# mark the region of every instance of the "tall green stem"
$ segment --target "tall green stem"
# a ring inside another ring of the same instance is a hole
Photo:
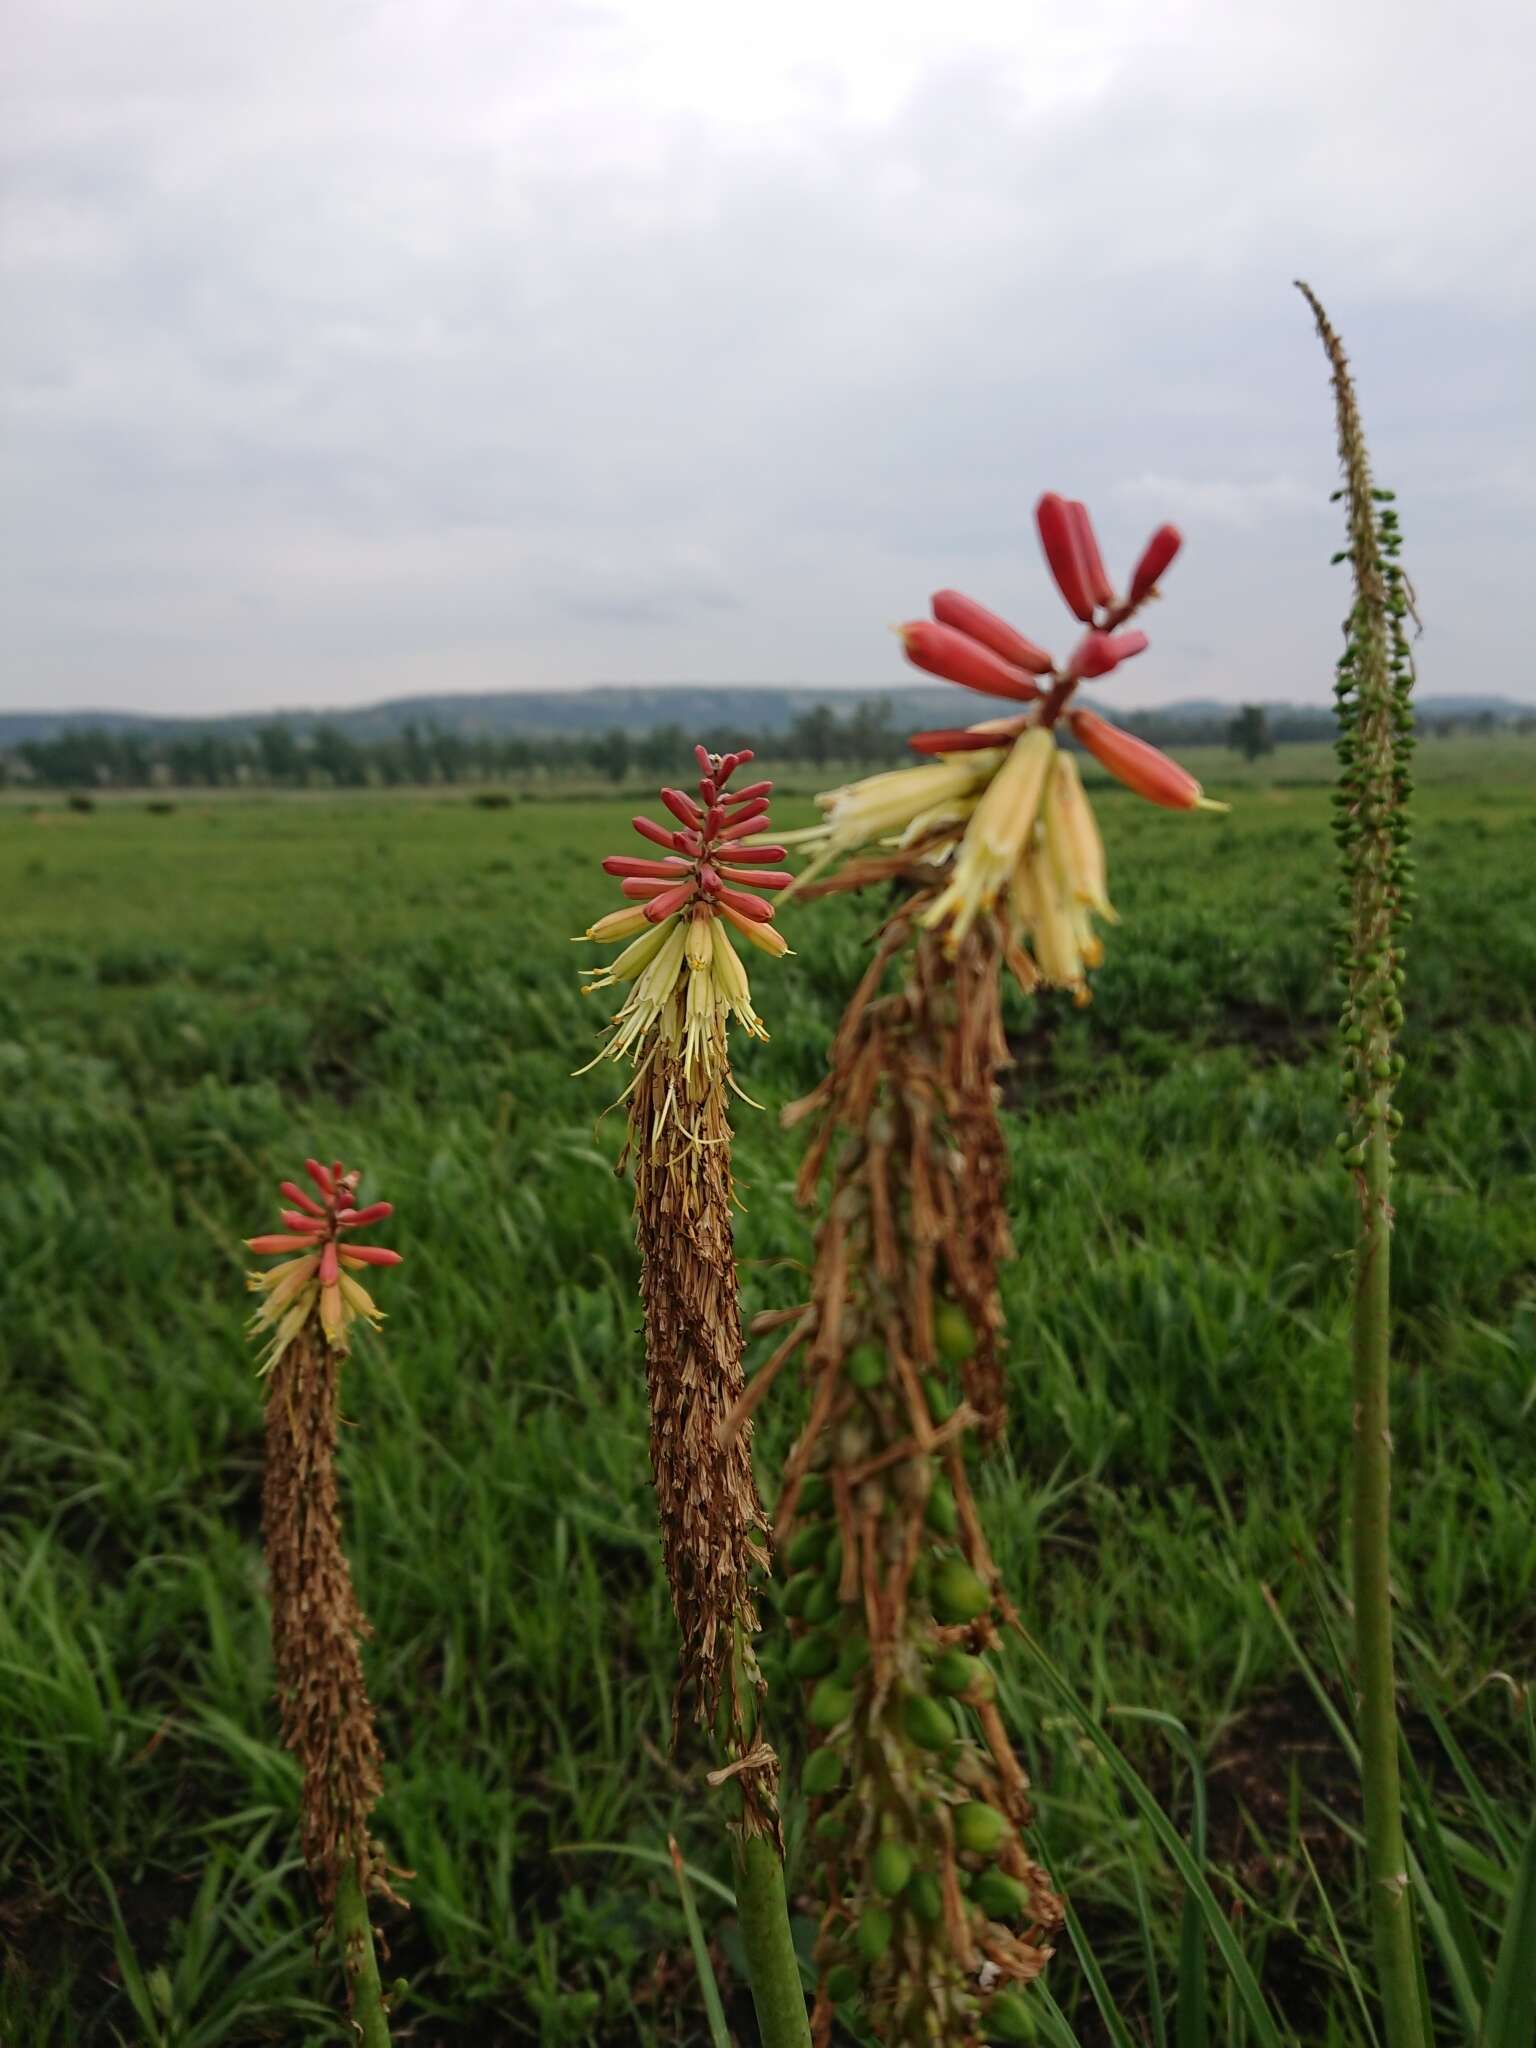
[[[1389,1558],[1391,1455],[1389,1367],[1391,1164],[1387,1132],[1379,1125],[1367,1143],[1365,1208],[1357,1250],[1353,1324],[1353,1578],[1365,1834],[1377,1972],[1390,2048],[1422,2048],[1425,2038],[1418,1990],[1415,1934],[1402,1826]]]
[[[367,1903],[358,1880],[355,1864],[349,1857],[338,1878],[335,1902],[335,1927],[345,1975],[351,2021],[362,2048],[391,2048],[386,2008]]]
[[[1341,1021],[1342,1089],[1347,1125],[1338,1142],[1358,1200],[1353,1316],[1352,1558],[1361,1760],[1370,1918],[1388,2048],[1426,2048],[1428,2023],[1420,2001],[1418,1952],[1402,1823],[1390,1576],[1390,1280],[1392,1137],[1401,1120],[1392,1098],[1404,1064],[1395,1042],[1403,1021],[1403,929],[1410,921],[1412,863],[1407,856],[1412,664],[1404,625],[1413,601],[1397,559],[1401,543],[1391,493],[1375,489],[1344,347],[1314,294],[1303,283],[1332,371],[1350,539],[1338,558],[1352,565],[1354,594],[1335,691],[1339,723],[1335,833],[1341,850],[1337,955],[1346,992]]]
[[[811,2048],[805,1996],[789,1923],[783,1864],[771,1840],[757,1834],[737,1838],[734,1861],[738,1920],[763,2048]]]

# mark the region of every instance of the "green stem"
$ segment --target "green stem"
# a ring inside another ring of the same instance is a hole
[[[390,2048],[390,2036],[370,1917],[354,1862],[347,1860],[338,1879],[335,1902],[335,1925],[347,1987],[348,2007],[354,2033],[363,2048]]]
[[[770,1839],[754,1834],[736,1841],[734,1860],[738,1919],[763,2048],[810,2048],[810,2033],[800,1971],[789,1924],[783,1865]]]
[[[1363,1224],[1357,1248],[1353,1325],[1353,1575],[1366,1854],[1377,1971],[1389,2048],[1425,2048],[1424,2022],[1419,1999],[1416,1943],[1401,1813],[1389,1553],[1391,1453],[1389,1375],[1391,1164],[1388,1134],[1378,1122],[1367,1143]]]

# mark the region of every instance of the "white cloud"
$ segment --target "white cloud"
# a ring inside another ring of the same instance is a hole
[[[285,0],[245,13],[187,0],[14,0],[0,128],[0,289],[19,314],[0,340],[7,504],[0,584],[7,620],[0,699],[173,707],[262,700],[355,701],[397,689],[539,686],[607,677],[897,679],[885,627],[941,582],[970,583],[1047,639],[1066,630],[1030,537],[1028,507],[1052,483],[1091,499],[1116,562],[1170,514],[1190,536],[1158,633],[1165,693],[1322,694],[1334,644],[1332,435],[1323,362],[1289,278],[1309,274],[1353,348],[1380,472],[1400,487],[1434,687],[1454,686],[1502,655],[1486,592],[1523,576],[1536,535],[1529,479],[1536,260],[1522,218],[1534,155],[1520,81],[1536,51],[1536,21],[1512,0],[1456,15],[1437,0],[1297,0],[1284,10],[1106,0],[790,1],[748,14],[703,0],[363,0],[333,11]],[[1435,644],[1456,647],[1455,675],[1433,673]]]

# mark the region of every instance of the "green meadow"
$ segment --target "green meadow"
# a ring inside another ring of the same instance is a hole
[[[259,1535],[262,1391],[244,1335],[243,1237],[275,1225],[276,1184],[310,1152],[359,1164],[406,1264],[378,1277],[385,1334],[359,1342],[345,1374],[344,1502],[388,1769],[378,1831],[409,1879],[409,1910],[379,1914],[407,1992],[397,2036],[415,2044],[698,2044],[708,2036],[665,1846],[675,1832],[691,1867],[732,2025],[753,2035],[703,1748],[667,1754],[674,1639],[649,1490],[642,1352],[614,1070],[573,1075],[595,1050],[601,999],[582,1001],[572,935],[619,898],[596,862],[624,845],[640,795],[535,793],[500,803],[422,793],[102,800],[89,812],[10,794],[0,816],[0,2042],[340,2045],[336,1980],[297,1851],[297,1772],[277,1742]],[[1212,1882],[1296,2044],[1363,2044],[1356,1781],[1334,1717],[1352,1712],[1343,1680],[1349,1181],[1338,1165],[1327,748],[1285,748],[1258,764],[1190,758],[1230,816],[1168,815],[1106,790],[1100,809],[1119,914],[1091,1008],[1013,998],[1007,1094],[1016,1254],[1003,1279],[1012,1340],[1010,1435],[977,1474],[989,1536],[1027,1627],[1188,1831],[1202,1825]],[[1536,738],[1422,746],[1396,1247],[1396,1560],[1409,1749],[1456,1845],[1472,1918],[1497,1918],[1502,1841],[1532,1809],[1536,1580]],[[1006,1657],[1003,1702],[1037,1787],[1039,1839],[1103,1973],[1154,2048],[1180,1948],[1180,1879],[1020,1643]],[[800,1146],[775,1113],[816,1083],[838,1010],[860,972],[874,906],[787,906],[790,960],[748,962],[772,1042],[739,1051],[738,1250],[747,1312],[794,1301],[812,1224],[791,1198]],[[769,1708],[785,1770],[791,1892],[805,1913],[796,1689],[780,1683]],[[1083,1964],[1064,1937],[1049,1982],[1087,2044],[1103,2040]],[[765,1493],[802,1412],[787,1379],[766,1402],[756,1448]],[[770,1619],[763,1657],[772,1682],[786,1646]],[[804,787],[782,806],[785,827],[812,815]]]

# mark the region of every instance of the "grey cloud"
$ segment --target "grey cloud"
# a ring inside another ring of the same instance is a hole
[[[0,116],[6,192],[0,283],[22,314],[5,340],[4,703],[71,701],[169,708],[220,701],[357,701],[397,690],[543,687],[607,676],[897,681],[902,670],[883,628],[943,582],[969,586],[1048,640],[1067,624],[1036,557],[1028,510],[1047,484],[1087,496],[1117,564],[1167,515],[1189,539],[1141,688],[1156,695],[1323,695],[1336,635],[1332,435],[1323,362],[1289,278],[1302,269],[1328,298],[1354,352],[1380,472],[1400,487],[1433,688],[1483,683],[1506,657],[1495,593],[1525,574],[1533,534],[1532,252],[1520,218],[1533,155],[1517,80],[1536,28],[1513,0],[1456,19],[1435,0],[1236,10],[1205,0],[1158,12],[1065,0],[922,25],[915,7],[869,11],[872,71],[884,32],[918,52],[876,107],[858,65],[809,36],[770,119],[743,74],[688,73],[704,18],[657,0],[615,8],[368,1],[330,22],[287,2],[249,17],[180,0],[17,0],[19,54]]]

